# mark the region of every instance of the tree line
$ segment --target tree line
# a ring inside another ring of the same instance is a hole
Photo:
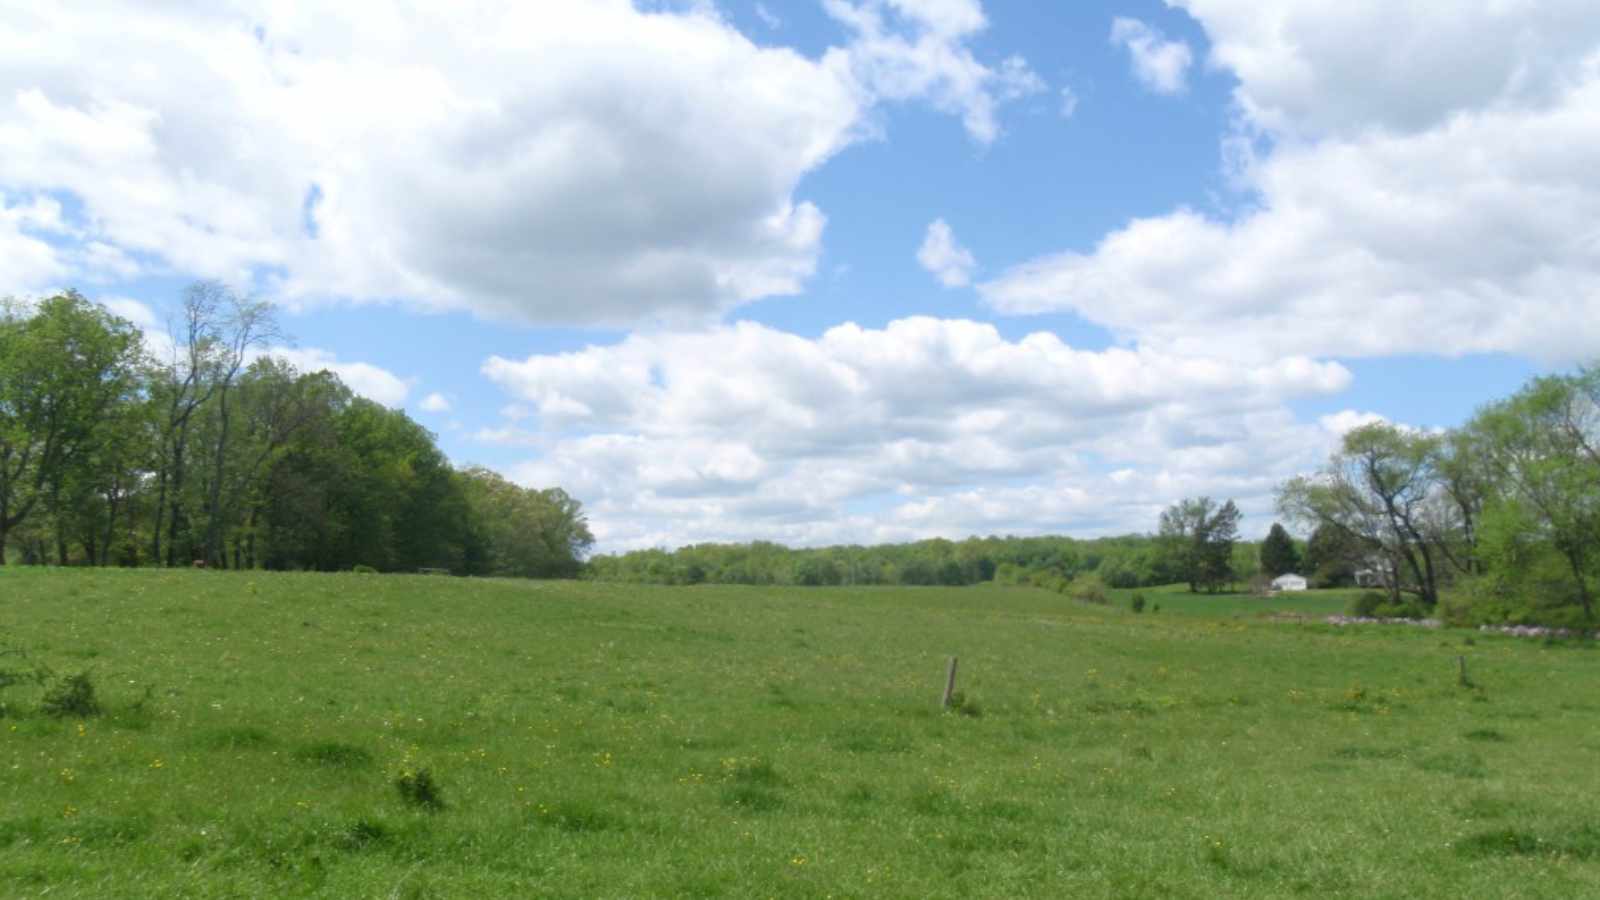
[[[33,303],[0,300],[0,563],[99,565],[338,570],[360,567],[383,571],[446,570],[460,574],[542,577],[576,575],[593,540],[579,503],[559,489],[522,488],[481,467],[453,468],[428,431],[403,413],[357,396],[330,371],[302,372],[265,351],[281,338],[272,306],[204,281],[184,290],[162,347],[152,348],[139,328],[71,290]]]
[[[1111,588],[1132,588],[1186,581],[1185,557],[1172,542],[1155,535],[1129,535],[1088,539],[1054,536],[987,536],[955,541],[939,538],[901,544],[845,545],[816,548],[793,548],[770,542],[695,544],[674,550],[650,549],[592,557],[585,576],[597,580],[662,584],[849,585],[961,586],[993,581],[1054,587],[1091,573]],[[1255,543],[1239,542],[1229,544],[1230,570],[1246,580],[1257,571]]]

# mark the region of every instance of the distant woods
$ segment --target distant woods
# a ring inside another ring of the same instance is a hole
[[[434,568],[467,575],[572,576],[593,541],[579,504],[559,489],[524,489],[482,468],[453,469],[429,432],[404,414],[355,395],[330,371],[303,373],[264,352],[281,338],[271,305],[237,295],[212,282],[187,288],[160,346],[150,346],[139,329],[72,291],[31,304],[7,300],[0,307],[0,563],[99,565],[339,570],[360,566],[387,572]]]

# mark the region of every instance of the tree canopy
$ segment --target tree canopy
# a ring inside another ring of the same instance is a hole
[[[261,351],[277,333],[271,307],[209,282],[185,290],[171,323],[170,354],[159,360],[147,351],[140,330],[72,291],[30,305],[11,300],[0,307],[0,564],[10,549],[28,563],[209,566],[213,567],[335,570],[363,566],[382,571],[441,569],[464,574],[571,577],[593,543],[580,503],[560,490],[517,487],[483,468],[455,469],[427,430],[399,411],[356,396],[331,371],[303,372]]]

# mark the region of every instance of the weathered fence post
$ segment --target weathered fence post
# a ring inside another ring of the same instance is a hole
[[[1467,667],[1464,655],[1458,655],[1458,684],[1462,687],[1470,687],[1471,685],[1467,672]]]
[[[951,656],[948,662],[946,683],[943,694],[941,708],[946,710],[950,708],[955,689],[958,660],[956,656]]]

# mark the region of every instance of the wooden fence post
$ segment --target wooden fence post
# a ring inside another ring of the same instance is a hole
[[[1462,687],[1470,687],[1471,685],[1467,672],[1467,667],[1464,655],[1458,655],[1458,684]]]
[[[950,708],[955,689],[958,660],[956,656],[951,656],[948,662],[946,682],[943,694],[941,708],[946,710]]]

